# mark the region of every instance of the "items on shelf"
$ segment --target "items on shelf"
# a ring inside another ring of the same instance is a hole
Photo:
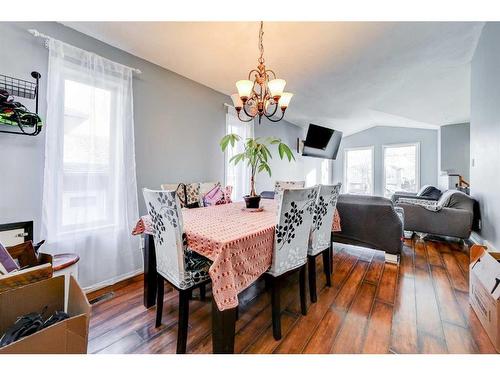
[[[40,73],[32,71],[31,75],[37,82],[31,82],[3,75],[0,75],[0,126],[3,126],[0,132],[4,133],[28,135],[34,136],[40,133],[43,124],[41,119],[38,114],[38,96]],[[35,100],[35,112],[29,111],[26,106],[13,99],[17,97]],[[10,126],[18,128],[18,130],[5,130],[6,126]]]

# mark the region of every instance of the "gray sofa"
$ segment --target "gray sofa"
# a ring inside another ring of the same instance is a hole
[[[344,194],[339,196],[337,207],[339,214],[341,226],[341,232],[332,232],[332,241],[366,247],[383,251],[394,256],[390,259],[386,255],[386,259],[394,261],[401,252],[403,244],[403,214],[402,210],[398,210],[389,199],[377,196],[368,196]]]
[[[471,233],[473,226],[475,200],[464,193],[457,190],[447,190],[438,200],[434,202],[435,207],[429,206],[430,201],[422,202],[423,204],[407,202],[403,199],[397,199],[397,206],[403,208],[405,213],[405,219],[404,230],[409,231],[420,232],[430,234],[468,239]]]

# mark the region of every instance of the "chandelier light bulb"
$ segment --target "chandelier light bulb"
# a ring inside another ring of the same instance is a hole
[[[231,95],[231,100],[232,98],[233,104],[236,110],[243,108],[243,103],[241,99],[239,94],[237,93],[235,93]]]
[[[285,85],[286,85],[286,81],[282,79],[273,79],[268,82],[268,87],[270,92],[271,98],[272,96],[275,100],[279,100],[279,99],[283,93]]]
[[[282,109],[286,109],[289,105],[291,98],[292,100],[293,94],[288,92],[284,92],[281,96],[279,100],[279,105],[281,108]]]
[[[242,101],[244,102],[249,98],[251,97],[252,92],[254,84],[254,82],[249,80],[240,80],[236,82],[236,86],[238,91],[238,93]]]

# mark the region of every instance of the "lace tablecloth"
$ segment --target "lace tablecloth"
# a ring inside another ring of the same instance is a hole
[[[238,303],[238,294],[249,286],[261,275],[268,270],[271,264],[276,220],[276,203],[272,200],[262,200],[263,212],[251,212],[243,211],[244,202],[193,209],[183,209],[184,232],[187,236],[188,247],[210,259],[213,263],[209,271],[212,282],[212,291],[219,310],[224,310],[236,307]],[[132,233],[136,236],[143,233],[153,234],[150,216],[143,216],[137,224]],[[333,222],[339,224],[338,216]]]

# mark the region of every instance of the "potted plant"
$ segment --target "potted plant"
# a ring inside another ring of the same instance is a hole
[[[228,146],[234,147],[237,142],[244,142],[244,151],[233,156],[228,162],[236,164],[246,161],[250,169],[250,194],[243,197],[246,203],[246,208],[259,208],[261,196],[256,194],[255,187],[255,177],[257,173],[265,171],[271,176],[271,168],[268,162],[273,157],[268,147],[273,146],[277,147],[278,152],[281,159],[287,158],[289,162],[295,159],[293,153],[289,147],[278,138],[272,137],[264,138],[248,138],[244,140],[237,134],[232,133],[223,137],[220,142],[221,149],[224,153]]]

